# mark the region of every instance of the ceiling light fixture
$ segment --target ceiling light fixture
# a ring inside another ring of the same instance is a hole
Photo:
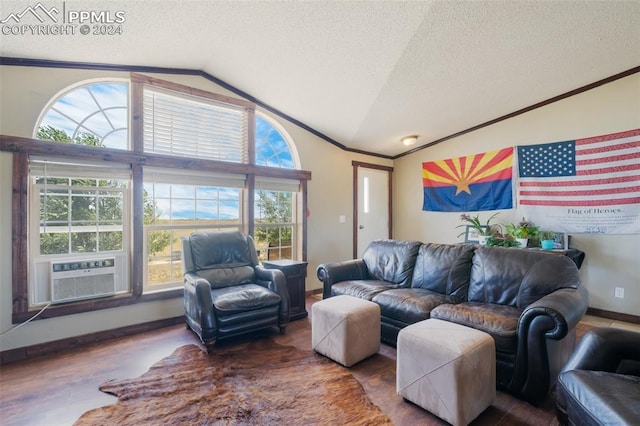
[[[417,142],[418,136],[416,135],[410,135],[412,136],[407,136],[401,139],[401,141],[405,146],[409,146],[413,145]]]

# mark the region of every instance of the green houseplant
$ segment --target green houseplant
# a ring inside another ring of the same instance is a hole
[[[516,241],[520,244],[517,244],[522,247],[527,247],[529,239],[533,239],[538,236],[539,228],[535,226],[533,222],[528,221],[523,217],[521,221],[517,224],[513,224],[513,223],[505,225],[505,231],[507,235],[512,237]]]
[[[541,231],[539,234],[540,243],[543,250],[549,250],[553,249],[554,243],[554,239],[555,233],[551,231]]]
[[[499,213],[496,213],[491,216],[487,220],[484,224],[480,221],[479,215],[471,216],[465,213],[460,216],[460,218],[464,223],[455,228],[465,227],[465,231],[460,233],[458,237],[464,235],[468,238],[468,233],[467,226],[474,230],[479,237],[479,245],[486,245],[487,239],[492,235],[496,234],[496,224],[492,225],[491,222]]]
[[[486,243],[487,246],[496,247],[520,247],[520,243],[510,235],[505,235],[498,234],[494,235],[490,235]]]

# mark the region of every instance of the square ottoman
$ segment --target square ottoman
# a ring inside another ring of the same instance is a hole
[[[494,401],[496,394],[496,374],[495,345],[492,337],[484,332],[450,322],[434,319],[428,319],[403,328],[398,335],[397,348],[397,391],[399,395],[454,425],[467,425],[489,406]]]
[[[380,348],[380,309],[377,304],[360,298],[344,295],[340,295],[314,303],[311,308],[312,332],[312,346],[315,351],[343,365],[348,367],[378,352]]]

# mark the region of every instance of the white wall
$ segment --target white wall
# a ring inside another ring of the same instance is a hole
[[[394,166],[394,237],[400,239],[415,239],[434,242],[457,242],[459,214],[425,212],[421,210],[422,200],[421,162],[448,158],[522,144],[532,144],[599,135],[640,127],[640,76],[635,75],[418,152],[392,161],[343,151],[297,126],[276,117],[295,142],[303,169],[313,172],[308,187],[308,262],[307,291],[321,287],[314,273],[319,263],[349,259],[352,252],[352,160]],[[591,294],[591,307],[640,316],[640,236],[604,236],[574,235],[573,245],[588,253],[580,275]],[[119,77],[126,78],[128,73],[75,70],[44,69],[0,66],[0,134],[31,137],[39,114],[51,98],[70,85],[91,78]],[[0,338],[0,350],[7,350],[114,328],[183,315],[182,299],[172,299],[63,317],[35,321]],[[11,328],[12,297],[11,254],[11,173],[12,154],[0,151],[0,333]],[[202,78],[192,76],[156,75],[167,80],[220,93],[235,96]],[[499,217],[502,223],[518,220],[513,211],[503,211]],[[625,299],[615,299],[612,292],[615,286],[625,287]],[[341,214],[347,218],[346,223],[339,224]]]
[[[321,283],[316,279],[315,271],[319,263],[348,259],[352,252],[352,164],[353,160],[391,166],[393,161],[364,155],[348,153],[293,124],[270,114],[285,128],[295,143],[304,170],[312,171],[312,179],[308,184],[308,263],[307,290],[321,288]],[[0,68],[0,134],[31,137],[39,115],[50,99],[70,85],[92,78],[127,78],[129,73],[4,66]],[[145,322],[183,315],[182,298],[172,299],[62,317],[34,321],[0,338],[0,347],[2,351]],[[11,328],[12,296],[11,251],[11,209],[12,153],[0,152],[0,334]],[[200,77],[173,75],[154,75],[160,78],[182,84],[236,97],[237,96]],[[339,215],[345,215],[348,222],[339,224]]]
[[[394,210],[394,237],[400,239],[416,239],[424,241],[450,243],[462,241],[456,237],[461,229],[454,228],[460,224],[459,213],[422,212],[423,195],[420,163],[483,152],[511,146],[543,143],[595,136],[640,128],[640,73],[628,77],[453,139],[437,145],[397,159],[394,163],[394,206],[403,206]],[[599,235],[573,234],[572,246],[586,252],[586,259],[580,271],[581,278],[590,295],[590,307],[621,313],[640,315],[640,235]],[[503,210],[497,218],[499,223],[518,222],[515,210]],[[614,298],[614,287],[624,287],[625,299]],[[493,212],[480,212],[481,219],[486,220]]]

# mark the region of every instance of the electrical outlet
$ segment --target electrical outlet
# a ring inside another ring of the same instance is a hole
[[[616,287],[615,289],[615,293],[614,294],[616,298],[619,298],[624,299],[624,288],[620,287]]]

